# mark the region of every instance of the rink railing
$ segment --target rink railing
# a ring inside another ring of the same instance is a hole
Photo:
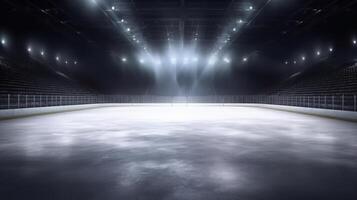
[[[280,105],[326,109],[352,111],[357,111],[357,95],[342,95],[320,96],[281,96],[275,95],[265,96],[261,95],[251,96],[211,96],[189,97],[179,97],[157,96],[144,95],[140,96],[126,95],[103,95],[81,96],[42,95],[14,94],[0,94],[0,109],[14,109],[40,107],[58,106],[73,105],[113,103],[191,103],[213,103],[222,104],[235,103],[258,104],[267,104]]]

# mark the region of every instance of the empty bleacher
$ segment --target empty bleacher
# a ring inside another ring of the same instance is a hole
[[[91,93],[88,89],[86,89],[77,82],[73,80],[61,73],[49,68],[46,66],[42,66],[39,64],[31,62],[27,63],[26,66],[16,63],[10,61],[0,56],[0,94],[31,94],[64,95],[87,95]]]

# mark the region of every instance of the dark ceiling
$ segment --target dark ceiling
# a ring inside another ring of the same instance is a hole
[[[109,66],[114,63],[105,60],[107,56],[114,54],[131,56],[145,47],[155,52],[163,52],[169,39],[184,46],[191,44],[197,37],[197,44],[203,53],[208,55],[219,46],[220,39],[226,34],[231,34],[229,43],[222,47],[236,56],[249,55],[259,52],[264,58],[255,65],[262,65],[275,66],[287,59],[291,60],[302,51],[311,51],[318,46],[331,45],[345,47],[354,36],[356,30],[357,8],[357,1],[353,0],[210,0],[60,0],[1,0],[1,23],[0,30],[19,38],[24,42],[31,40],[41,41],[53,49],[65,50],[79,57],[82,62],[92,63],[88,70],[95,74],[100,62],[104,65],[100,67],[104,77],[106,69],[109,77],[114,76]],[[131,28],[131,34],[135,34],[142,41],[139,45],[135,43],[122,26]],[[244,20],[235,34],[231,32],[232,26],[240,19]],[[125,72],[120,71],[122,79]],[[251,5],[253,10],[249,11]]]

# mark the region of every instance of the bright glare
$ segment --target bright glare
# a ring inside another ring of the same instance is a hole
[[[231,62],[229,58],[228,57],[224,57],[223,61],[226,63],[230,63]]]
[[[318,56],[322,53],[319,51],[317,51],[316,54]]]
[[[127,58],[125,57],[124,56],[121,60],[123,61],[121,62],[127,62]]]
[[[353,40],[353,44],[357,44],[357,41],[355,40]]]
[[[132,30],[129,28],[126,29],[128,33],[129,32]]]
[[[112,6],[111,9],[114,10],[115,10],[115,6]]]
[[[331,46],[329,49],[330,52],[333,52],[333,48]]]
[[[28,47],[27,51],[30,52],[32,52],[32,48],[30,47]]]
[[[217,59],[215,55],[214,55],[210,57],[208,61],[209,66],[210,65],[214,65],[216,63]]]
[[[57,56],[56,59],[58,62],[60,58]]]
[[[45,52],[44,54],[44,51],[41,51],[41,56],[44,56]]]
[[[304,61],[307,59],[305,58],[307,57],[303,56],[300,58]]]
[[[2,45],[5,45],[6,44],[6,40],[4,39],[2,39],[1,42]]]
[[[243,62],[247,62],[248,60],[247,56],[246,58],[245,56],[243,59]]]

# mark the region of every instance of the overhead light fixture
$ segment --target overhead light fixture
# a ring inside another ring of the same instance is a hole
[[[307,57],[303,56],[301,57],[302,61],[305,61],[307,59],[305,58]]]
[[[243,62],[247,62],[248,60],[248,58],[247,57],[243,57]]]
[[[28,52],[32,52],[32,48],[30,47],[28,47],[27,50]]]
[[[1,44],[4,45],[6,44],[6,40],[4,39],[5,38],[1,39]]]
[[[320,50],[319,52],[318,50],[316,53],[317,56],[320,56],[321,54]]]
[[[289,64],[288,61],[285,61],[285,65],[288,65]]]
[[[44,56],[45,52],[43,51],[40,52],[41,56]]]
[[[353,44],[356,45],[357,43],[357,41],[355,40],[353,40]]]
[[[238,30],[235,28],[233,28],[233,31],[236,32]]]
[[[56,61],[59,61],[60,60],[59,56],[56,56]]]
[[[253,6],[249,6],[248,10],[251,11],[254,9]]]
[[[121,61],[122,59],[122,62],[126,63],[124,62],[127,62],[127,58],[126,57],[122,57]]]
[[[68,61],[66,59],[65,64],[68,64]]]
[[[128,33],[129,32],[132,30],[129,28],[126,29]]]
[[[330,52],[333,52],[334,49],[331,47],[329,49]]]
[[[231,62],[229,58],[228,57],[224,57],[223,60],[224,62],[229,64]]]
[[[74,63],[76,66],[78,62],[76,61],[74,61]]]
[[[114,11],[115,10],[115,6],[113,6],[110,8]]]

